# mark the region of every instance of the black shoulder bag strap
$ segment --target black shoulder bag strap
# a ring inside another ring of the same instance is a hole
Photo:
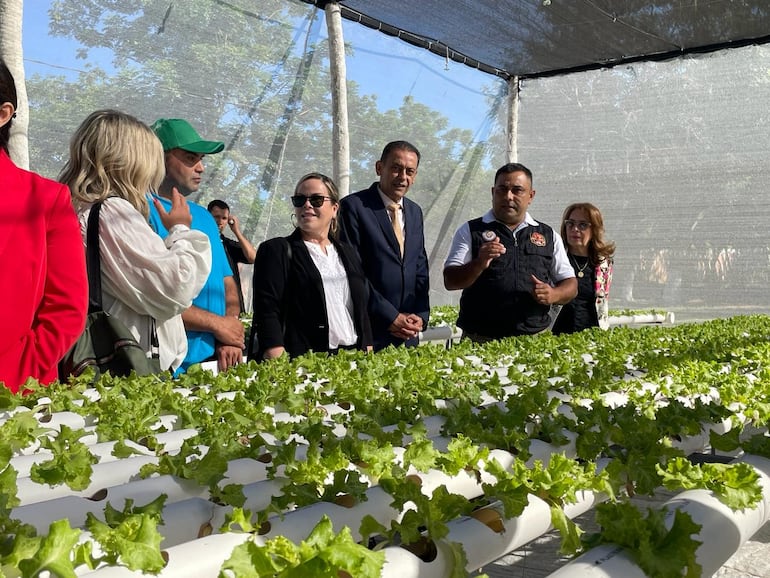
[[[100,210],[103,202],[99,201],[93,204],[88,216],[86,242],[86,258],[89,293],[89,315],[103,310],[101,278],[100,253]],[[151,318],[150,353],[152,358],[159,358],[159,344],[157,335],[155,318]]]
[[[93,204],[89,214],[87,226],[87,237],[86,258],[89,294],[89,306],[88,313],[91,314],[103,310],[102,299],[99,236],[99,219],[102,202],[98,202]]]

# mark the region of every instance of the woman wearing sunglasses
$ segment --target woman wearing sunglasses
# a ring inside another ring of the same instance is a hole
[[[597,326],[605,329],[609,328],[608,297],[612,279],[614,243],[605,241],[603,219],[598,208],[589,203],[576,203],[567,207],[563,215],[561,227],[561,236],[565,243],[569,259],[578,281],[578,294],[574,300],[561,308],[552,329],[555,334],[570,333]]]
[[[351,247],[337,240],[339,193],[331,178],[319,173],[310,173],[299,179],[292,197],[294,232],[287,237],[277,237],[264,242],[259,246],[254,266],[254,288],[252,341],[256,337],[258,347],[250,346],[249,351],[256,350],[255,359],[277,358],[286,351],[292,358],[310,351],[335,353],[340,349],[372,350],[372,333],[367,311],[368,285],[356,253]]]

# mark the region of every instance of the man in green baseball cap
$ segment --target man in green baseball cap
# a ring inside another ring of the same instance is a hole
[[[170,198],[172,188],[176,187],[182,195],[187,196],[199,189],[205,167],[202,160],[206,154],[215,154],[221,152],[224,148],[224,142],[203,140],[196,131],[186,120],[160,118],[151,127],[162,143],[166,162],[166,176],[158,192],[164,197]]]
[[[188,201],[192,219],[191,228],[206,233],[210,241],[212,252],[212,268],[208,280],[190,308],[182,314],[188,340],[188,353],[181,367],[182,372],[193,364],[216,359],[219,370],[224,370],[243,361],[244,330],[239,318],[240,310],[239,293],[220,238],[217,224],[207,209],[195,203]],[[167,211],[171,209],[171,199],[175,190],[186,197],[199,189],[205,168],[203,162],[204,155],[220,153],[224,148],[224,142],[204,140],[186,120],[161,118],[151,126],[163,146],[166,170],[166,175],[155,196]],[[156,207],[150,202],[150,225],[164,240],[169,233],[162,224]]]
[[[164,152],[176,148],[192,152],[204,154],[215,154],[221,152],[225,146],[223,142],[203,140],[196,131],[186,120],[180,119],[162,119],[157,120],[151,127],[163,144]]]

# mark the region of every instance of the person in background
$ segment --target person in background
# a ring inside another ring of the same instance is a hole
[[[417,346],[419,333],[427,327],[429,316],[429,272],[424,240],[422,209],[406,196],[416,177],[421,155],[415,146],[405,141],[395,141],[387,144],[375,166],[379,180],[366,189],[347,196],[340,203],[341,239],[353,245],[358,253],[371,288],[369,307],[373,330],[375,351],[391,345]]]
[[[240,273],[238,265],[242,263],[247,264],[253,264],[256,256],[256,249],[241,231],[239,220],[236,215],[232,214],[228,204],[224,201],[216,199],[210,202],[207,207],[208,212],[212,215],[219,228],[220,235],[238,291],[241,314],[245,311],[241,283]],[[223,235],[228,226],[235,236],[235,240]]]
[[[589,203],[576,203],[567,207],[563,215],[561,226],[561,235],[566,245],[568,257],[577,277],[578,291],[576,299],[562,306],[551,331],[556,334],[570,333],[597,326],[607,330],[609,326],[608,300],[613,270],[614,243],[605,240],[603,218],[598,208]]]
[[[87,239],[88,216],[94,203],[102,202],[99,221],[100,258],[104,310],[124,323],[147,353],[151,351],[153,326],[157,334],[160,368],[176,370],[187,355],[187,341],[181,316],[205,283],[211,267],[211,251],[208,239],[204,234],[190,229],[191,215],[185,199],[178,191],[172,191],[169,212],[158,201],[156,210],[168,234],[164,240],[152,230],[148,221],[149,210],[146,192],[156,190],[164,177],[163,153],[159,142],[149,127],[132,116],[115,110],[98,110],[89,115],[76,130],[70,142],[70,156],[58,179],[69,186],[80,223],[81,240],[78,249],[81,254]]]
[[[463,337],[479,342],[514,336],[540,333],[549,327],[551,305],[569,303],[577,294],[577,282],[560,237],[551,227],[533,219],[527,210],[535,196],[531,171],[522,164],[509,163],[497,170],[492,191],[492,209],[483,216],[464,223],[455,234],[444,267],[444,283],[447,290],[463,289],[457,326],[463,328]]]
[[[46,385],[58,378],[57,364],[84,330],[88,306],[88,285],[79,227],[67,187],[17,167],[9,157],[8,146],[11,128],[18,104],[15,82],[6,64],[0,59],[0,216],[3,224],[0,228],[0,358],[0,383],[13,392],[18,392],[30,377]]]
[[[333,181],[323,174],[314,172],[303,176],[297,184],[292,199],[296,228],[290,236],[273,238],[260,244],[254,268],[253,330],[257,332],[258,350],[255,357],[259,359],[275,358],[286,352],[293,357],[312,351],[334,353],[340,349],[372,350],[372,331],[367,311],[368,284],[357,255],[353,248],[337,240],[339,193]]]
[[[182,314],[188,340],[188,353],[181,367],[182,371],[197,363],[216,360],[218,369],[222,371],[241,362],[244,348],[244,327],[240,320],[240,305],[237,287],[222,244],[219,238],[219,230],[212,216],[204,207],[192,202],[187,202],[192,216],[191,228],[206,234],[211,244],[212,260],[211,273],[203,288],[195,298],[191,307]],[[192,126],[184,119],[159,119],[151,127],[163,145],[166,174],[154,198],[168,211],[171,207],[172,193],[174,189],[186,197],[199,189],[205,167],[203,161],[204,155],[220,153],[224,148],[224,142],[203,140]],[[164,239],[168,233],[157,210],[158,203],[152,203],[149,221],[154,230]]]

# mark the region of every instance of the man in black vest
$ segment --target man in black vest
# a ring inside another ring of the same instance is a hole
[[[492,189],[492,209],[481,217],[463,224],[456,232],[444,268],[444,283],[447,290],[462,289],[458,324],[466,338],[480,342],[512,336],[540,333],[550,326],[550,305],[569,303],[577,295],[577,281],[560,236],[548,225],[536,221],[526,212],[534,196],[531,171],[519,163],[509,163],[500,168],[495,175],[495,185]]]

